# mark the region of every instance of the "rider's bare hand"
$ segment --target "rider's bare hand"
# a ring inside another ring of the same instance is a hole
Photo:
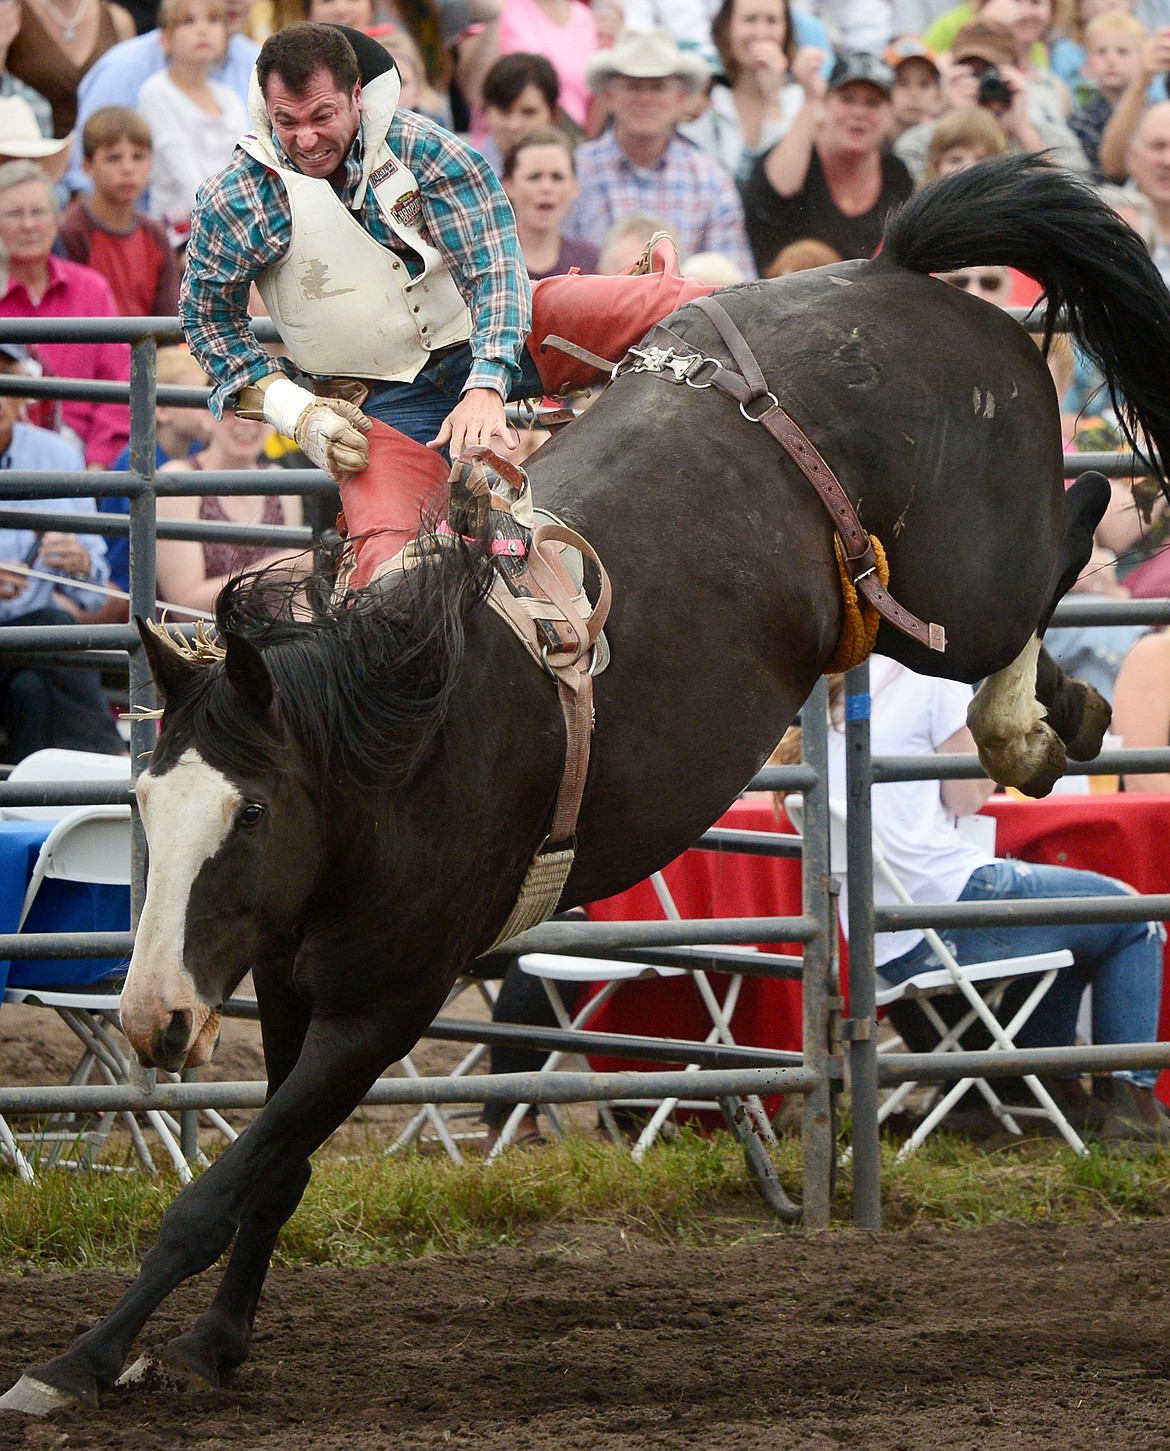
[[[516,432],[507,424],[503,401],[493,388],[471,388],[463,394],[458,404],[444,421],[436,438],[430,441],[427,446],[436,450],[447,447],[453,460],[459,458],[467,448],[478,445],[493,447],[497,439],[505,449],[516,449],[519,441]]]

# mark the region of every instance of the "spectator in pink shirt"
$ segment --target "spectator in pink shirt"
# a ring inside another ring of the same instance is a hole
[[[591,7],[582,0],[503,0],[498,19],[486,23],[481,32],[461,46],[459,84],[474,107],[480,104],[482,81],[496,58],[518,52],[542,54],[553,64],[559,83],[559,105],[577,126],[586,127],[592,95],[584,72],[587,61],[599,48],[597,23]]]
[[[119,314],[108,282],[91,268],[51,255],[57,237],[59,216],[51,182],[34,162],[21,160],[0,164],[0,240],[8,255],[9,278],[0,302],[0,317],[19,318],[52,317],[114,317]],[[123,405],[66,401],[62,410],[64,424],[79,437],[89,467],[108,468],[129,437],[129,409]],[[125,343],[49,342],[38,345],[38,354],[56,376],[126,382],[129,377],[129,348]]]

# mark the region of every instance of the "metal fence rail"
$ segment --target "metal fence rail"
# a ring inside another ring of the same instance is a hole
[[[750,785],[756,789],[805,792],[805,839],[712,828],[696,844],[700,849],[787,858],[803,852],[802,915],[674,922],[546,923],[513,941],[512,948],[664,961],[752,975],[803,979],[803,1067],[791,1053],[717,1045],[437,1020],[431,1034],[454,1041],[507,1042],[661,1060],[668,1055],[709,1066],[682,1073],[489,1075],[472,1077],[379,1080],[367,1103],[566,1102],[625,1097],[796,1093],[804,1095],[803,1132],[805,1223],[827,1225],[834,1151],[832,1100],[849,1061],[854,1143],[854,1216],[859,1224],[881,1225],[881,1192],[877,1126],[878,1086],[906,1078],[943,1080],[960,1076],[1170,1064],[1170,1045],[947,1055],[946,1061],[907,1054],[877,1063],[872,933],[885,927],[991,921],[1145,920],[1170,913],[1170,896],[879,909],[872,902],[869,793],[875,781],[980,776],[976,757],[870,759],[867,720],[851,717],[847,728],[850,906],[850,1018],[841,1023],[836,981],[836,886],[829,873],[825,690],[821,683],[805,708],[805,762],[799,767],[766,769]],[[132,348],[129,384],[0,378],[0,394],[130,403],[130,472],[4,473],[0,478],[0,523],[27,526],[34,516],[18,501],[69,496],[118,496],[130,499],[129,516],[99,515],[100,531],[130,539],[130,615],[153,616],[156,592],[155,545],[157,538],[213,539],[298,546],[310,542],[312,530],[158,523],[157,497],[256,492],[256,472],[159,475],[155,465],[155,405],[203,406],[208,391],[157,386],[156,347],[180,339],[176,319],[4,319],[0,337],[10,341],[125,341]],[[166,1108],[184,1112],[205,1107],[260,1108],[265,1085],[197,1083],[18,1089],[0,1086],[0,1113]],[[2,647],[12,656],[80,651],[126,652],[132,701],[152,705],[153,688],[136,630],[117,626],[5,629]],[[0,935],[0,958],[124,957],[133,933]],[[1053,624],[1170,623],[1170,601],[1093,601],[1064,600]],[[124,788],[97,781],[79,787],[0,783],[0,804],[82,804],[134,800]],[[1170,769],[1170,750],[1110,753],[1081,769],[1088,774]],[[1142,474],[1144,462],[1132,454],[1067,454],[1066,477],[1091,468],[1116,478]],[[329,496],[335,485],[316,469],[274,472],[271,492]],[[130,729],[133,772],[153,745],[154,723],[137,718]],[[736,951],[733,944],[799,943],[802,957]],[[37,513],[37,524],[92,533],[94,520]],[[142,908],[144,858],[140,832],[135,851],[134,921]],[[868,669],[861,667],[847,678],[849,695],[868,693]],[[253,327],[262,342],[276,339],[275,327],[265,319]]]

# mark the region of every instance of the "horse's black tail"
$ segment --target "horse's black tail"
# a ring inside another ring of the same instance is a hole
[[[1046,164],[1038,155],[1005,155],[943,178],[918,192],[892,217],[886,229],[882,257],[913,271],[932,274],[975,265],[1007,265],[1031,275],[1047,294],[1046,341],[1063,306],[1071,333],[1100,368],[1126,436],[1170,499],[1170,387],[1167,382],[1170,359],[1170,293],[1141,239],[1079,177]]]

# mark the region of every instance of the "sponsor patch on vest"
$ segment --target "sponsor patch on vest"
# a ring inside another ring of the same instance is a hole
[[[402,229],[418,230],[422,222],[421,193],[416,189],[401,196],[393,203],[390,209],[391,218]]]
[[[393,158],[389,158],[372,172],[369,181],[369,185],[374,188],[378,186],[399,169],[398,164]]]

